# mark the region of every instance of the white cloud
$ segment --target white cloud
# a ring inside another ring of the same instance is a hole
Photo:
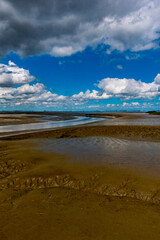
[[[58,56],[61,57],[73,55],[71,54],[75,53],[75,51],[72,46],[64,46],[62,47],[53,47],[52,52],[51,50],[51,54],[54,56]],[[78,52],[78,49],[77,50]]]
[[[156,84],[160,84],[160,74],[156,74],[158,75],[156,76],[154,81]]]
[[[66,97],[64,96],[55,94],[47,90],[45,86],[41,83],[37,83],[30,85],[29,83],[33,81],[35,79],[34,77],[30,75],[29,71],[24,69],[17,66],[13,62],[9,61],[8,65],[2,64],[0,64],[0,105],[8,106],[31,105],[42,106],[47,104],[48,105],[53,105],[57,103],[58,102],[61,104],[67,104],[65,103]]]
[[[158,97],[156,96],[160,96],[160,89],[159,76],[158,74],[154,81],[150,83],[146,83],[139,80],[139,81],[134,80],[136,79],[130,79],[122,78],[124,79],[112,78],[106,78],[100,81],[97,86],[98,86],[98,88],[102,89],[103,93],[104,95],[104,93],[108,96],[116,97],[117,98],[129,100],[130,99],[152,99]]]
[[[146,50],[159,47],[157,42],[153,40],[159,39],[159,28],[160,30],[159,23],[160,19],[159,15],[160,9],[160,3],[158,0],[152,1],[146,1],[148,0],[142,2],[145,4],[136,11],[134,11],[120,18],[115,17],[109,18],[111,17],[106,17],[103,24],[105,26],[108,28],[108,36],[105,44],[109,44],[113,50],[116,49],[123,51],[127,49],[134,51],[139,51]]]
[[[11,66],[16,66],[15,62],[14,64],[11,60],[9,60],[8,65]]]
[[[154,99],[159,96],[160,96],[160,74],[157,74],[156,78],[151,83],[147,83],[133,79],[129,79],[123,78],[124,79],[114,78],[106,78],[101,80],[97,85],[99,89],[99,91],[95,90],[90,91],[90,90],[85,91],[87,92],[80,92],[79,94],[75,94],[72,96],[72,100],[78,101],[80,102],[92,100],[101,100],[113,98],[118,98],[122,100],[146,99],[150,99],[150,100]],[[136,102],[132,104],[135,106],[139,104]]]
[[[122,107],[139,107],[140,106],[139,102],[130,102],[132,103],[123,102]]]
[[[0,87],[12,87],[14,86],[26,84],[33,81],[36,78],[32,76],[31,76],[28,70],[26,70],[17,66],[13,62],[9,61],[9,65],[1,64],[0,65]]]
[[[88,100],[97,100],[108,99],[112,97],[112,95],[109,95],[104,92],[97,91],[95,90],[89,91],[91,90],[87,90],[85,93],[81,92],[78,94],[73,95],[72,98],[73,99]]]
[[[123,69],[123,66],[121,65],[117,65],[117,68],[121,70]]]
[[[96,109],[94,108],[98,109],[97,108],[99,109],[103,107],[104,106],[98,105],[91,105],[87,107],[87,108],[91,109]]]
[[[135,60],[141,57],[141,55],[137,53],[133,52],[130,52],[130,54],[126,56],[126,60]]]
[[[108,108],[117,106],[118,105],[112,104],[107,104],[106,107]]]
[[[140,106],[139,102],[132,102],[132,105],[135,106]]]

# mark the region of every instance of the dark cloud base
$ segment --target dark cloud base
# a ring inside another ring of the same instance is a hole
[[[98,0],[83,0],[79,1],[71,0],[49,0],[45,1],[41,0],[35,0],[31,1],[25,0],[0,0],[0,54],[2,57],[11,51],[16,52],[22,56],[27,56],[47,53],[56,56],[68,56],[78,51],[84,50],[87,46],[91,46],[102,42],[111,46],[111,49],[117,49],[121,51],[125,49],[140,50],[156,47],[158,43],[152,42],[159,37],[158,31],[159,30],[159,17],[160,3],[157,1],[149,0],[130,0],[128,5],[128,0]]]

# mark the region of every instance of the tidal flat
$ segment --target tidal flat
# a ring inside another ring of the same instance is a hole
[[[151,239],[160,240],[160,144],[160,116],[152,116],[145,114],[109,113],[111,114],[88,114],[84,116],[97,118],[97,121],[75,126],[62,127],[58,129],[46,129],[27,132],[11,132],[8,137],[1,132],[0,149],[0,240],[27,240],[44,239],[49,240],[56,239],[79,240],[84,239],[88,240],[117,239]],[[33,116],[32,123],[37,120]],[[67,121],[71,117],[67,115]]]

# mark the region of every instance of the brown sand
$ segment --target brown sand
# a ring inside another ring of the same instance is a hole
[[[20,141],[4,141],[0,146],[0,235],[1,240],[33,240],[37,239],[42,240],[65,239],[70,240],[93,239],[97,240],[108,239],[135,239],[158,240],[160,237],[160,196],[159,192],[160,178],[149,178],[122,169],[97,166],[83,165],[69,162],[65,156],[59,154],[42,152],[34,149],[32,140],[22,140]]]
[[[0,116],[0,126],[14,125],[19,124],[23,124],[34,123],[41,122],[41,121],[40,117],[39,120],[37,116],[36,120],[34,116],[23,116],[15,115],[13,116]]]
[[[78,127],[66,128],[55,130],[47,130],[37,132],[27,133],[22,133],[18,135],[2,138],[5,140],[15,140],[26,139],[47,138],[69,138],[78,137],[99,136],[104,136],[117,137],[142,140],[149,140],[160,141],[160,126],[133,126],[125,125],[123,126],[84,126]]]
[[[21,124],[39,123],[40,122],[50,120],[56,121],[63,120],[69,120],[74,118],[73,116],[65,114],[64,115],[60,114],[51,114],[47,115],[47,113],[43,113],[39,114],[37,113],[32,115],[32,113],[28,114],[23,113],[21,114],[0,114],[0,126],[14,125]],[[45,116],[45,119],[42,118]],[[55,117],[56,115],[56,119]]]

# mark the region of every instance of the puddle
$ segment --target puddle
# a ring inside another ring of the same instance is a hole
[[[160,151],[159,142],[134,141],[108,137],[86,137],[87,138],[51,139],[40,139],[38,145],[42,150],[49,151],[53,151],[58,153],[62,153],[70,157],[73,161],[78,162],[100,164],[104,165],[127,166],[137,166],[135,167],[150,169],[148,170],[155,169],[160,170]]]

